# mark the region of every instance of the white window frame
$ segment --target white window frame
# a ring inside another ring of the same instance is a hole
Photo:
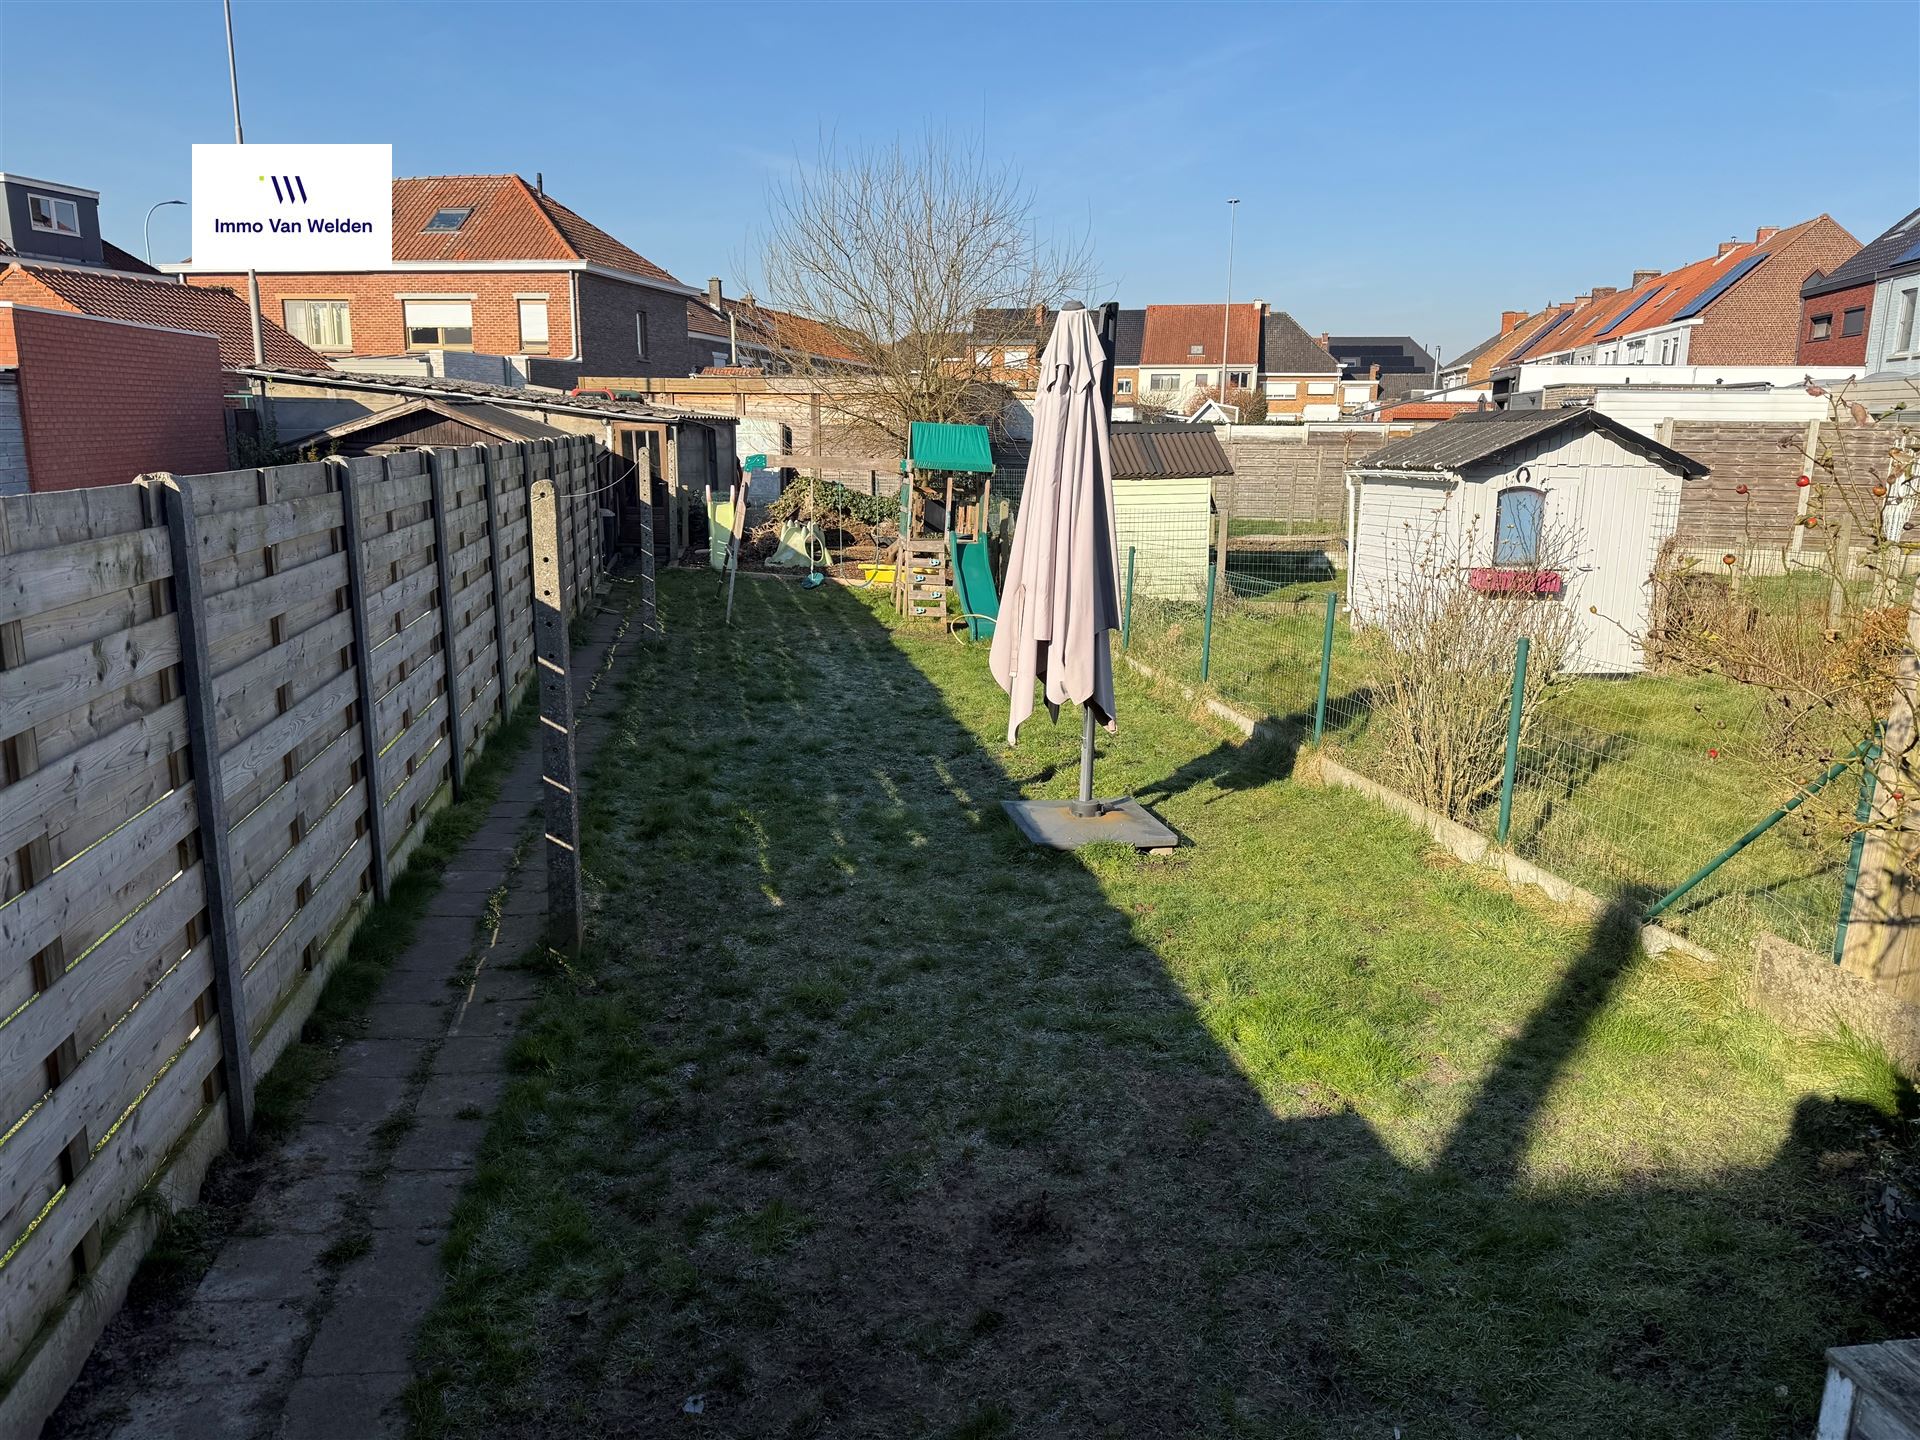
[[[1297,399],[1299,395],[1299,382],[1291,380],[1266,380],[1264,384],[1264,392],[1268,399]]]
[[[1017,348],[1004,351],[1004,364],[1009,367],[1022,367],[1030,363],[1031,351],[1025,348]]]
[[[1229,389],[1235,388],[1246,389],[1250,388],[1253,379],[1251,371],[1229,369],[1227,383]]]
[[[1890,346],[1889,355],[1905,358],[1915,353],[1916,337],[1920,330],[1920,286],[1894,292],[1896,307],[1893,325],[1889,332]]]
[[[352,347],[351,306],[345,297],[285,297],[282,301],[282,324],[286,330],[311,348],[324,353],[351,353]],[[340,324],[341,343],[329,343],[314,326],[308,308],[322,306],[337,310]]]
[[[1116,382],[1116,393],[1122,395],[1132,395],[1134,388],[1134,380],[1129,377],[1117,377]]]
[[[77,201],[69,198],[35,192],[28,193],[30,227],[36,231],[79,238],[81,234]],[[52,223],[43,223],[32,213],[35,202],[43,203],[49,207]],[[72,229],[62,227],[60,218],[63,207],[72,217]]]
[[[648,319],[647,312],[643,310],[635,312],[636,349],[638,358],[643,360],[648,358]]]
[[[1309,381],[1307,385],[1307,392],[1308,396],[1331,397],[1337,395],[1337,388],[1334,381]]]
[[[403,309],[402,322],[405,347],[409,352],[440,350],[470,352],[474,350],[472,317],[473,301],[467,298],[431,296],[421,296],[401,301]],[[443,322],[432,326],[413,324],[409,314],[409,307],[426,305],[447,306],[463,306],[467,313],[467,323],[464,327]],[[432,342],[416,342],[413,338],[413,330],[431,328],[440,333],[441,338]],[[444,337],[446,331],[465,328],[469,338],[464,342],[447,342]]]
[[[1148,390],[1158,392],[1177,392],[1180,388],[1180,378],[1177,374],[1165,373],[1151,373],[1149,377]]]
[[[520,350],[524,353],[545,352],[550,348],[550,308],[547,296],[516,296],[516,315]],[[537,340],[529,339],[527,317],[529,307],[538,307],[541,334]]]
[[[1200,356],[1204,357],[1205,351],[1204,344],[1193,344],[1189,346],[1188,353],[1189,356]]]

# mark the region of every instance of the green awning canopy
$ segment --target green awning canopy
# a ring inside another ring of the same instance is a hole
[[[940,471],[991,474],[994,468],[988,432],[985,426],[926,422],[912,422],[910,432],[910,459],[915,470],[921,472]]]

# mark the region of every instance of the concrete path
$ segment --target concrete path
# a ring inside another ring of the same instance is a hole
[[[538,988],[532,974],[509,967],[539,941],[545,906],[545,860],[538,843],[541,769],[537,736],[514,765],[488,818],[450,867],[413,942],[395,964],[369,1011],[363,1037],[341,1049],[337,1071],[317,1090],[300,1126],[279,1151],[242,1221],[188,1300],[169,1316],[170,1335],[108,1414],[62,1415],[62,1431],[125,1440],[369,1440],[406,1433],[399,1400],[409,1379],[412,1335],[442,1289],[440,1250],[454,1204],[506,1082],[505,1053]],[[584,645],[574,652],[579,760],[583,768],[606,729],[612,700],[592,695],[641,645],[637,581],[610,584]]]

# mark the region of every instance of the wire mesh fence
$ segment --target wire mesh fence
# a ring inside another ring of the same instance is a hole
[[[1503,701],[1495,730],[1465,763],[1492,764],[1491,782],[1454,808],[1451,816],[1583,888],[1645,905],[1682,884],[1798,791],[1767,744],[1766,694],[1717,675],[1667,673],[1647,662],[1656,548],[1671,527],[1677,497],[1595,502],[1578,519],[1588,534],[1635,536],[1609,560],[1624,577],[1569,573],[1559,602],[1586,618],[1602,672],[1609,653],[1631,655],[1633,674],[1561,673],[1532,710],[1509,764]],[[1425,803],[1406,745],[1392,667],[1403,662],[1366,594],[1404,580],[1412,534],[1442,503],[1430,493],[1361,499],[1359,575],[1351,574],[1344,524],[1328,516],[1249,513],[1215,506],[1207,516],[1130,513],[1124,495],[1116,509],[1122,573],[1133,572],[1126,598],[1125,653],[1166,677],[1216,694],[1304,743],[1318,731],[1332,759]],[[1848,846],[1843,827],[1820,822],[1811,806],[1774,825],[1671,904],[1661,922],[1706,946],[1733,952],[1768,931],[1822,954],[1834,948]],[[1859,765],[1829,785],[1823,804],[1850,808],[1861,780]],[[1503,694],[1511,675],[1512,649],[1492,686]],[[1501,789],[1511,789],[1506,832],[1500,835]],[[1606,613],[1603,581],[1614,585],[1617,613]]]

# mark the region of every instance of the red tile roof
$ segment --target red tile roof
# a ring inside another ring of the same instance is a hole
[[[1478,408],[1478,402],[1420,401],[1407,401],[1385,407],[1369,418],[1385,421],[1441,421],[1449,419],[1458,414],[1470,412]]]
[[[393,257],[396,262],[473,262],[539,260],[583,260],[646,278],[679,284],[668,272],[516,175],[470,175],[397,178],[393,183]],[[470,207],[473,212],[457,230],[428,232],[425,227],[437,211]]]
[[[1218,304],[1148,305],[1139,364],[1143,366],[1160,365],[1221,365],[1220,349],[1223,325],[1223,306]],[[1257,369],[1260,357],[1261,320],[1259,306],[1235,304],[1227,334],[1229,363]]]
[[[250,367],[254,363],[248,303],[229,290],[108,272],[15,262],[0,271],[0,299],[157,326],[212,334],[218,338],[222,365],[229,368]],[[332,368],[324,358],[269,319],[261,318],[262,341],[266,364],[324,373]]]
[[[689,331],[718,338],[730,337],[727,315],[736,317],[741,341],[771,348],[805,352],[819,359],[845,363],[861,363],[864,357],[858,352],[856,341],[826,324],[759,305],[753,301],[722,296],[719,314],[705,300],[688,302]]]
[[[1599,300],[1592,301],[1569,322],[1544,339],[1525,358],[1530,360],[1574,350],[1603,340],[1608,344],[1670,324],[1685,307],[1719,278],[1750,257],[1763,254],[1771,256],[1796,242],[1808,228],[1819,224],[1820,217],[1778,231],[1763,243],[1743,242],[1729,246],[1725,252],[1690,263]],[[1611,333],[1604,333],[1631,309],[1632,314]]]

